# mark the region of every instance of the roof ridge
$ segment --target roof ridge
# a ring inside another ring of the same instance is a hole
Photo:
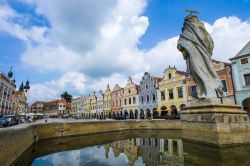
[[[247,50],[245,49],[249,47],[250,49],[250,41],[248,41],[246,45],[237,53],[235,57],[243,56],[240,54],[245,50]],[[243,55],[245,55],[244,53]]]

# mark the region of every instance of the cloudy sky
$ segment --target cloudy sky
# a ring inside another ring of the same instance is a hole
[[[113,87],[117,83],[123,87],[126,83],[127,77],[131,75],[135,82],[139,81],[144,71],[148,71],[155,76],[162,76],[162,71],[170,65],[182,70],[186,70],[185,62],[176,48],[176,43],[186,14],[184,9],[194,9],[200,11],[199,18],[204,21],[207,29],[213,37],[215,45],[213,58],[218,60],[225,61],[234,56],[250,39],[250,0],[205,0],[201,1],[191,0],[95,0],[0,0],[0,70],[7,73],[11,65],[13,67],[18,86],[29,77],[31,83],[30,102],[37,100],[48,100],[58,98],[65,89],[75,96],[81,96],[105,88],[108,83]]]

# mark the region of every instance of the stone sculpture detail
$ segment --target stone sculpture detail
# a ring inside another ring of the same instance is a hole
[[[177,47],[179,51],[181,51],[185,60],[186,60],[188,73],[190,73],[192,78],[193,78],[197,85],[197,98],[213,98],[222,97],[224,93],[222,84],[220,79],[217,74],[213,68],[212,63],[212,53],[214,45],[212,39],[210,35],[206,30],[204,24],[199,20],[197,16],[191,14],[186,17],[182,29],[182,33],[179,38]]]

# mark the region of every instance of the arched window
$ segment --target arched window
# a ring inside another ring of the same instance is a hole
[[[156,97],[154,93],[153,96],[153,101],[156,101]]]
[[[171,73],[169,73],[168,76],[169,79],[173,78],[171,77]]]

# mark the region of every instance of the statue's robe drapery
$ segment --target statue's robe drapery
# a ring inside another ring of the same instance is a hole
[[[203,23],[199,21],[197,17],[192,15],[188,15],[185,19],[184,25],[183,26],[182,33],[179,38],[177,47],[183,54],[184,58],[187,63],[187,69],[193,78],[197,85],[197,92],[198,98],[213,98],[217,97],[217,93],[219,96],[223,96],[222,84],[220,79],[214,69],[213,70],[211,55],[212,57],[213,45],[213,41],[211,37],[204,27]]]

